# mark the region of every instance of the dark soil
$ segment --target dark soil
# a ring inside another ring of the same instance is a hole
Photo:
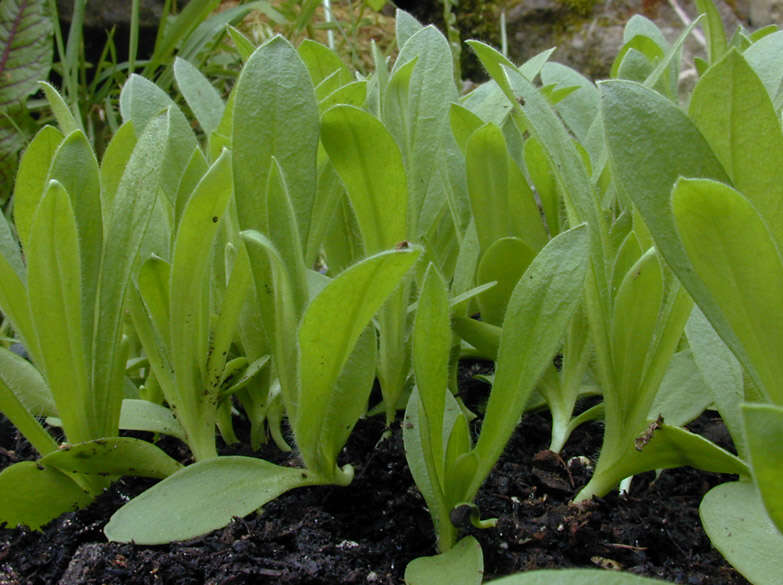
[[[385,430],[381,419],[360,421],[343,455],[358,469],[354,482],[347,488],[318,487],[295,490],[266,505],[263,513],[235,520],[225,528],[193,540],[160,546],[107,543],[101,531],[112,512],[153,483],[149,480],[122,479],[86,509],[63,515],[36,533],[23,529],[0,529],[0,585],[153,584],[178,585],[279,584],[283,585],[402,584],[405,565],[417,556],[434,554],[434,536],[429,515],[406,467],[400,429],[395,428],[388,439],[378,442]],[[544,412],[526,415],[504,455],[478,496],[482,518],[498,517],[497,527],[482,531],[470,530],[482,544],[487,578],[538,568],[567,567],[599,567],[624,570],[688,585],[734,585],[747,584],[711,546],[699,523],[698,504],[708,488],[732,478],[685,468],[663,472],[654,482],[652,473],[635,479],[629,496],[611,495],[578,508],[568,502],[588,477],[582,456],[592,459],[600,448],[601,427],[590,423],[575,433],[560,459],[545,452],[550,422]],[[28,444],[11,433],[1,447],[0,467],[31,455]],[[715,413],[705,413],[693,428],[723,443],[722,426]]]

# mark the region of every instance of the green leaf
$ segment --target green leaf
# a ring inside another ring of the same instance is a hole
[[[464,538],[447,552],[432,557],[420,557],[410,562],[406,567],[404,578],[406,585],[480,585],[482,581],[484,570],[483,556],[480,544],[474,537],[470,536]]]
[[[44,373],[55,400],[69,440],[76,442],[91,439],[100,421],[91,420],[85,408],[90,399],[88,359],[82,323],[81,286],[81,272],[77,226],[69,195],[58,182],[52,181],[33,218],[29,248],[27,252],[28,270],[28,285],[30,308],[42,356]]]
[[[174,246],[170,290],[171,299],[175,301],[170,303],[170,330],[173,366],[176,373],[178,394],[176,402],[177,415],[187,432],[189,444],[197,459],[214,456],[214,413],[211,394],[203,395],[207,381],[205,368],[209,350],[208,345],[209,316],[207,271],[209,266],[210,250],[232,191],[230,152],[224,150],[199,183],[188,201],[178,228]]]
[[[588,228],[582,225],[561,234],[550,241],[539,253],[518,282],[511,296],[505,318],[496,365],[495,382],[488,402],[483,428],[475,449],[479,464],[471,489],[474,494],[502,452],[522,413],[533,387],[560,345],[566,326],[580,303],[588,266]]]
[[[104,476],[109,475],[121,476],[128,475],[142,477],[163,478],[180,470],[183,466],[152,443],[128,437],[117,437],[90,441],[62,446],[57,450],[46,455],[40,460],[39,464],[59,469],[65,473],[73,473]]]
[[[349,106],[336,106],[325,113],[322,120],[322,142],[337,172],[345,185],[358,221],[366,252],[372,254],[393,247],[408,236],[406,221],[408,194],[405,171],[399,149],[391,135],[381,122],[371,115],[357,108]]]
[[[70,197],[77,226],[82,282],[82,318],[83,336],[88,348],[93,334],[98,282],[103,242],[103,216],[101,208],[100,181],[98,164],[89,141],[83,132],[77,130],[68,135],[61,143],[52,162],[49,179],[58,181],[63,187]]]
[[[36,135],[27,148],[21,158],[14,188],[14,195],[13,216],[17,235],[25,251],[29,245],[30,231],[35,210],[44,194],[49,176],[49,170],[55,154],[64,137],[62,133],[52,126],[44,126]]]
[[[56,469],[44,467],[33,461],[24,461],[5,468],[0,474],[0,522],[4,522],[10,527],[25,525],[35,530],[63,513],[76,510],[89,504],[93,498],[66,475]]]
[[[511,220],[509,205],[509,174],[508,165],[513,164],[508,157],[505,140],[500,128],[492,124],[486,124],[474,132],[468,140],[466,148],[466,169],[470,198],[481,250],[485,252],[495,240],[502,237],[515,235]]]
[[[307,467],[324,474],[332,474],[334,469],[323,469],[324,463],[317,458],[322,431],[335,391],[334,385],[362,332],[370,320],[420,255],[420,249],[410,248],[402,250],[382,252],[359,262],[334,278],[308,306],[299,327],[299,369],[300,385],[297,416],[294,425],[296,439]],[[329,345],[323,343],[324,332],[329,332]]]
[[[255,44],[243,34],[243,33],[233,26],[229,25],[227,28],[229,34],[242,60],[246,62],[256,48]]]
[[[716,63],[723,55],[726,51],[727,43],[726,34],[721,16],[713,0],[696,0],[696,2],[699,12],[706,14],[706,18],[703,22],[703,26],[707,40],[708,60],[710,64]]]
[[[783,80],[783,64],[779,58],[780,52],[783,47],[783,31],[779,30],[752,43],[744,52],[743,56],[761,79],[771,98],[779,97],[776,102],[780,108],[779,98],[780,85]]]
[[[173,68],[174,73],[179,89],[199,123],[204,133],[208,136],[219,126],[225,107],[219,93],[199,70],[187,60],[176,56]]]
[[[452,322],[453,329],[459,336],[478,350],[479,355],[485,359],[492,360],[496,359],[502,333],[501,327],[470,318],[460,316],[456,316]]]
[[[413,332],[413,365],[418,393],[424,415],[419,422],[430,433],[428,442],[435,469],[436,481],[444,479],[444,411],[448,389],[448,369],[452,338],[449,317],[448,294],[445,283],[435,267],[431,263],[427,269],[420,291]]]
[[[175,437],[185,442],[186,438],[185,431],[170,409],[147,400],[133,399],[123,399],[119,423],[119,428],[124,430],[141,431],[164,434]]]
[[[629,573],[592,569],[562,569],[558,570],[545,570],[531,571],[490,581],[487,585],[659,585],[667,582],[634,575]]]
[[[310,39],[306,39],[298,46],[298,53],[308,70],[313,84],[316,88],[316,93],[319,101],[336,90],[352,81],[351,73],[337,53],[325,46]]]
[[[725,171],[697,128],[683,113],[680,108],[656,92],[632,82],[620,81],[600,82],[601,95],[601,109],[612,166],[619,189],[627,194],[641,214],[654,239],[656,247],[724,340],[738,357],[744,354],[739,341],[729,327],[709,289],[694,273],[693,267],[678,236],[671,207],[671,191],[678,177],[704,177],[729,182]]]
[[[783,484],[783,451],[779,448],[783,443],[783,406],[747,403],[742,405],[742,412],[746,439],[754,480],[769,516],[783,536],[783,496],[780,489]]]
[[[749,361],[739,358],[750,371],[758,374],[762,390],[775,404],[783,404],[783,387],[779,382],[783,373],[783,365],[779,357],[783,349],[783,340],[779,333],[783,327],[783,313],[780,309],[780,290],[783,290],[783,263],[766,223],[749,200],[729,186],[705,179],[681,180],[677,182],[672,195],[672,203],[675,220],[684,246],[699,278],[706,286],[739,340]],[[716,327],[716,330],[727,343],[725,332]]]
[[[601,482],[609,486],[606,491],[617,485],[624,478],[652,470],[674,468],[688,465],[697,469],[718,473],[729,473],[749,476],[749,469],[743,461],[701,436],[681,428],[664,424],[660,425],[653,421],[635,440],[635,446],[630,446],[614,465],[608,468],[604,478],[595,481],[595,493],[600,493]],[[581,491],[575,500],[580,501],[585,498]]]
[[[25,437],[41,455],[56,449],[57,444],[35,417],[56,415],[56,408],[51,394],[42,377],[32,364],[5,348],[0,348],[0,410]]]
[[[302,486],[319,484],[318,479],[305,470],[278,466],[263,460],[239,456],[225,456],[193,464],[168,477],[132,500],[114,513],[104,530],[108,540],[141,544],[159,544],[196,537],[226,525],[235,517],[241,517],[251,513],[288,490]]]
[[[276,157],[283,171],[291,196],[303,249],[306,245],[309,232],[317,178],[316,158],[319,139],[319,116],[317,102],[309,73],[293,46],[282,37],[278,35],[258,48],[248,60],[238,79],[234,107],[233,149],[235,193],[241,229],[255,229],[264,232],[267,226],[263,203],[272,156]]]
[[[600,96],[596,87],[591,81],[571,68],[555,62],[547,62],[541,70],[541,80],[544,85],[556,84],[560,87],[579,87],[576,91],[566,97],[554,106],[557,111],[563,119],[568,127],[582,144],[586,144],[589,129],[598,114]]]
[[[649,418],[655,420],[659,415],[671,426],[683,426],[696,418],[713,403],[713,394],[696,365],[691,351],[686,350],[673,355],[649,412]]]
[[[395,12],[395,23],[397,47],[400,49],[404,46],[408,39],[421,30],[423,27],[413,16],[403,10],[397,9]]]
[[[760,79],[741,54],[734,49],[708,70],[694,89],[689,106],[689,115],[723,165],[735,188],[750,200],[767,223],[779,247],[783,244],[783,211],[779,204],[783,194],[783,136],[778,115]]]
[[[101,194],[101,205],[104,215],[104,225],[109,225],[109,216],[113,206],[113,202],[117,192],[124,172],[131,157],[137,141],[135,129],[132,122],[125,122],[115,133],[105,150],[101,164],[100,172]]]
[[[783,552],[783,537],[769,518],[753,484],[746,482],[723,483],[709,491],[703,498],[699,511],[703,526],[712,544],[726,559],[733,566],[754,585],[776,585],[780,579],[780,559]]]
[[[410,75],[403,102],[393,121],[388,115],[390,90],[384,112],[384,122],[401,149],[408,179],[408,235],[414,238],[420,237],[426,230],[426,224],[419,225],[419,220],[425,200],[432,189],[436,188],[438,174],[432,171],[441,165],[443,143],[448,131],[448,115],[451,103],[458,98],[454,78],[452,54],[447,39],[431,24],[409,38],[402,47],[391,73],[393,84],[397,71],[404,70],[415,58],[415,65]]]
[[[740,405],[744,398],[743,375],[742,366],[732,352],[714,330],[698,307],[694,307],[685,329],[689,346],[691,348],[694,361],[704,380],[710,389],[715,406],[728,429],[740,458],[746,459],[747,453],[742,428]]]
[[[636,262],[626,274],[619,288],[615,301],[614,312],[611,326],[612,342],[612,362],[614,366],[615,385],[621,409],[627,413],[636,398],[645,373],[645,365],[659,319],[659,315],[664,296],[663,281],[663,272],[655,249],[650,249]]]
[[[157,198],[165,139],[168,133],[168,118],[160,116],[150,122],[135,147],[118,186],[105,236],[100,275],[98,312],[91,351],[93,358],[91,405],[92,416],[103,431],[88,439],[116,435],[121,405],[125,358],[120,342],[124,319],[123,307],[128,283]]]
[[[510,237],[504,237],[493,242],[483,255],[479,263],[476,276],[476,282],[480,284],[492,282],[496,282],[495,286],[482,293],[478,298],[482,321],[501,327],[509,300],[515,286],[536,255],[535,251],[518,238]]]
[[[77,121],[65,100],[59,92],[50,84],[45,81],[39,81],[39,85],[43,89],[50,107],[61,130],[65,134],[69,134],[77,130],[83,130],[80,119]]]
[[[49,16],[45,0],[4,0],[0,5],[0,50],[3,56],[0,67],[0,107],[4,110],[25,100],[27,96],[38,90],[38,81],[47,78],[52,64],[53,50],[52,38],[53,24]]]

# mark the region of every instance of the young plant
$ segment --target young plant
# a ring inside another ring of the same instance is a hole
[[[414,331],[413,356],[416,385],[408,404],[404,427],[406,454],[413,476],[426,501],[435,526],[439,551],[446,552],[455,545],[458,534],[457,517],[462,514],[478,523],[478,511],[473,503],[476,493],[501,454],[523,412],[534,386],[559,347],[562,336],[580,301],[588,263],[588,229],[584,226],[579,226],[556,237],[542,249],[519,280],[510,299],[499,346],[494,382],[478,439],[473,446],[466,415],[448,388],[448,365],[451,347],[451,333],[447,289],[441,277],[432,264],[427,270],[418,302]]]
[[[5,219],[0,222],[0,307],[36,367],[0,348],[4,363],[0,393],[2,409],[43,455],[39,462],[21,462],[0,473],[0,490],[3,494],[0,518],[12,525],[23,523],[35,528],[76,505],[83,505],[100,493],[114,475],[134,474],[164,477],[181,466],[147,441],[117,437],[124,387],[127,346],[123,339],[123,318],[127,286],[155,204],[161,177],[161,153],[169,138],[170,128],[166,114],[154,118],[138,141],[106,154],[101,169],[82,131],[74,130],[65,137],[53,127],[44,127],[31,144],[21,162],[14,193],[14,222],[18,243]],[[58,446],[34,417],[38,415],[58,416],[68,442]]]
[[[586,282],[584,304],[594,350],[595,377],[602,391],[605,428],[604,442],[592,481],[577,495],[577,501],[605,494],[626,477],[643,471],[686,464],[726,472],[743,473],[747,469],[739,459],[684,429],[662,424],[657,414],[650,412],[690,312],[690,300],[677,282],[666,276],[655,249],[650,247],[645,227],[640,220],[617,224],[627,243],[614,248],[612,241],[624,239],[610,231],[605,218],[608,214],[598,196],[597,181],[591,181],[585,158],[545,98],[519,70],[498,53],[483,45],[476,45],[481,60],[512,104],[511,115],[520,132],[527,132],[542,145],[559,193],[563,196],[569,222],[586,221],[589,227],[591,265]],[[645,83],[652,86],[659,80],[683,40],[682,36],[647,76]],[[597,178],[605,170],[602,166],[593,171]]]
[[[715,546],[754,584],[774,583],[777,578],[772,557],[753,553],[762,547],[782,550],[779,480],[783,396],[780,391],[779,335],[781,272],[780,243],[783,237],[783,226],[779,206],[783,149],[780,119],[779,83],[783,73],[775,57],[783,33],[777,32],[750,45],[742,54],[736,47],[727,51],[708,68],[694,90],[687,115],[654,92],[632,83],[612,82],[602,87],[603,112],[610,151],[619,181],[633,199],[664,257],[700,308],[710,325],[702,318],[690,325],[689,338],[697,364],[715,392],[715,400],[742,454],[748,458],[755,485],[742,481],[720,485],[706,495],[701,508],[702,521]],[[717,336],[725,342],[749,376],[743,388],[740,367],[710,368],[724,349]],[[641,138],[630,153],[624,144],[630,133]],[[643,166],[638,164],[638,153],[649,147]]]

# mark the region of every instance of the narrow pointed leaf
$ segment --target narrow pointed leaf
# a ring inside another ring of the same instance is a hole
[[[742,406],[745,434],[754,480],[769,517],[783,536],[783,495],[781,491],[783,484],[783,451],[779,448],[783,443],[783,407],[775,405],[747,403]]]
[[[297,418],[294,422],[297,442],[308,467],[317,469],[318,462],[309,460],[317,452],[321,429],[331,401],[335,383],[359,336],[370,320],[419,256],[420,250],[411,248],[406,250],[383,252],[368,258],[351,267],[333,279],[309,305],[302,319],[298,334],[300,355],[299,360],[300,392]],[[324,342],[328,331],[329,344]]]

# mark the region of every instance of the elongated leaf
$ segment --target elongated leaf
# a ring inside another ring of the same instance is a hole
[[[474,537],[469,536],[464,538],[451,549],[439,555],[428,557],[420,557],[412,561],[407,565],[404,578],[406,585],[480,585],[482,581],[484,570],[483,556],[480,544]]]
[[[535,257],[536,252],[529,247],[519,238],[505,237],[497,240],[486,250],[479,263],[476,277],[478,284],[496,282],[495,286],[483,293],[478,298],[482,321],[491,324],[501,326],[511,294],[519,279]]]
[[[421,287],[413,332],[413,365],[419,397],[423,408],[424,420],[419,421],[429,433],[429,443],[437,481],[444,477],[444,463],[445,457],[443,436],[445,403],[448,390],[448,365],[452,341],[452,337],[449,319],[448,295],[445,283],[435,267],[430,263]]]
[[[324,114],[322,122],[322,142],[336,170],[346,187],[361,230],[366,252],[372,254],[392,247],[408,236],[406,221],[408,193],[400,149],[384,125],[372,115],[352,106],[336,106]]]
[[[612,357],[615,370],[615,379],[617,394],[621,406],[625,411],[637,396],[640,383],[643,378],[645,363],[659,318],[663,296],[663,273],[655,249],[650,249],[634,264],[625,276],[620,286],[616,297],[612,325]]]
[[[783,210],[779,204],[783,194],[783,133],[780,126],[780,120],[760,79],[741,54],[732,49],[723,59],[708,70],[694,89],[689,108],[689,115],[721,162],[736,189],[750,200],[767,223],[779,248],[783,243]]]
[[[277,36],[258,48],[248,60],[237,82],[234,110],[233,146],[235,193],[241,229],[254,229],[265,231],[267,224],[263,206],[266,185],[272,156],[276,157],[283,171],[292,199],[303,249],[306,247],[316,189],[317,170],[316,159],[319,135],[319,112],[314,89],[307,69],[292,45],[282,37]]]
[[[395,76],[396,72],[415,59],[415,65],[410,75],[404,107],[394,122],[385,117],[384,121],[400,146],[406,167],[409,193],[408,229],[411,236],[418,237],[427,228],[423,224],[419,230],[418,222],[426,197],[438,175],[432,171],[440,165],[442,144],[448,130],[448,114],[451,103],[457,99],[451,50],[445,37],[434,26],[430,25],[418,31],[406,41],[401,50],[391,74]]]
[[[77,442],[94,438],[93,433],[99,422],[91,420],[85,408],[89,401],[88,356],[82,326],[81,286],[81,272],[77,226],[69,195],[59,183],[52,181],[35,214],[31,229],[31,243],[27,254],[30,309],[40,345],[45,375],[55,400],[69,440]]]
[[[92,416],[103,430],[92,439],[116,434],[122,397],[124,358],[119,342],[123,324],[123,306],[132,268],[143,240],[158,193],[160,173],[166,137],[168,133],[168,119],[161,115],[150,122],[135,147],[118,186],[105,239],[105,246],[102,257],[99,290],[99,309],[96,319],[96,328],[91,349],[93,357],[91,408]]]
[[[205,363],[208,353],[209,312],[206,274],[209,263],[210,252],[220,219],[223,215],[232,191],[230,153],[225,151],[210,168],[193,193],[183,213],[175,241],[171,274],[170,294],[173,301],[170,305],[170,330],[173,366],[176,373],[178,390],[177,415],[188,433],[189,443],[197,459],[214,454],[214,414],[210,402],[214,397],[203,395],[206,380]]]
[[[671,191],[678,177],[705,177],[728,183],[728,178],[722,166],[696,127],[677,106],[659,94],[636,83],[623,81],[600,82],[602,112],[612,167],[620,189],[630,196],[650,231],[658,250],[727,344],[745,365],[748,361],[739,340],[730,327],[707,286],[697,277],[677,234],[671,207]],[[754,379],[759,377],[752,372]]]
[[[10,528],[21,524],[36,529],[62,514],[86,506],[92,501],[92,497],[80,487],[69,477],[56,469],[44,467],[33,461],[25,461],[8,466],[0,475],[0,522],[6,522]]]
[[[721,16],[715,4],[712,0],[696,0],[697,6],[700,12],[706,15],[702,25],[705,31],[707,39],[708,59],[709,63],[713,64],[723,57],[723,55],[726,51],[727,43],[726,34]]]
[[[104,225],[108,227],[110,214],[113,207],[113,202],[126,167],[131,157],[137,141],[135,128],[132,122],[126,122],[117,130],[105,150],[101,164],[100,172],[101,194],[101,205],[104,215]]]
[[[740,342],[750,361],[745,366],[758,372],[763,390],[774,403],[783,405],[783,388],[779,382],[783,373],[783,364],[779,358],[783,349],[783,340],[779,333],[783,324],[783,313],[780,309],[780,292],[783,288],[783,263],[767,226],[749,200],[728,186],[709,180],[681,180],[676,185],[672,195],[672,204],[676,223],[686,251],[700,279],[705,283]],[[722,331],[716,328],[719,334],[728,342]]]
[[[781,489],[783,482],[783,451],[779,448],[783,441],[783,407],[774,405],[747,403],[742,406],[746,442],[748,449],[754,480],[769,517],[783,536],[783,496]]]
[[[182,465],[153,444],[143,440],[125,437],[98,439],[82,443],[64,446],[42,458],[39,464],[56,468],[66,473],[92,474],[102,476],[107,475],[130,475],[142,477],[163,478],[181,469]]]
[[[400,49],[404,46],[408,39],[413,36],[416,32],[420,31],[423,27],[413,16],[403,10],[397,9],[395,12],[395,21],[397,48]]]
[[[77,130],[83,130],[81,120],[77,120],[70,109],[68,104],[59,92],[52,85],[45,81],[39,81],[39,84],[44,93],[61,131],[65,134],[69,134]]]
[[[475,448],[479,464],[471,489],[474,494],[498,458],[519,419],[535,383],[558,348],[566,326],[580,302],[588,265],[588,228],[582,225],[563,233],[552,240],[541,250],[523,275],[512,294],[506,315],[498,353],[495,381],[488,403],[482,432]]]
[[[35,417],[40,416],[52,416],[57,414],[52,396],[42,377],[32,364],[5,348],[0,348],[0,410],[34,447],[42,455],[57,448],[57,444],[44,429]]]
[[[699,309],[695,307],[686,326],[688,343],[693,353],[693,359],[705,382],[710,388],[715,406],[720,414],[730,433],[738,454],[744,460],[747,455],[742,426],[740,405],[744,397],[742,366],[730,350],[717,334]]]
[[[158,544],[195,537],[228,524],[233,517],[241,517],[251,513],[281,494],[293,488],[318,483],[318,479],[306,470],[278,466],[263,460],[238,456],[225,456],[193,464],[170,476],[127,503],[113,515],[104,530],[108,540],[141,544]]]
[[[125,430],[142,431],[165,434],[186,441],[186,436],[183,428],[170,409],[147,400],[133,399],[123,399],[119,423],[119,428]]]
[[[722,484],[709,491],[703,498],[699,511],[703,526],[710,539],[711,544],[744,576],[755,585],[776,585],[780,579],[780,556],[783,549],[783,537],[768,517],[754,485],[748,482],[732,482]]]
[[[673,426],[683,426],[696,418],[713,403],[713,393],[704,380],[702,373],[696,365],[691,351],[685,350],[674,355],[671,360],[669,366],[649,412],[649,419],[655,420],[658,416],[662,416],[667,423]]]
[[[29,245],[29,237],[32,219],[39,202],[44,194],[49,176],[49,170],[55,154],[64,137],[62,133],[52,126],[44,126],[36,135],[27,148],[21,158],[14,188],[14,197],[13,216],[17,234],[22,245],[26,249]]]
[[[360,334],[388,296],[399,284],[401,279],[420,255],[420,249],[410,248],[402,250],[383,252],[370,257],[347,269],[330,282],[310,304],[304,315],[298,332],[300,389],[298,413],[294,425],[297,442],[307,467],[326,474],[332,473],[333,469],[322,469],[323,463],[315,458],[318,451],[318,443],[334,390],[334,385]],[[323,343],[327,331],[330,343]]]
[[[219,93],[199,70],[187,60],[176,56],[173,68],[174,73],[179,89],[199,123],[204,133],[208,136],[219,126],[225,107]]]
[[[471,205],[482,251],[486,251],[493,242],[502,237],[515,235],[510,222],[511,215],[509,209],[509,186],[508,159],[505,140],[499,127],[488,123],[473,133],[468,140],[466,148],[466,168]]]
[[[81,266],[83,337],[89,348],[94,329],[95,309],[103,239],[103,216],[101,208],[100,181],[98,164],[87,137],[80,130],[67,135],[60,145],[52,162],[49,178],[58,181],[69,195],[77,225]]]
[[[52,41],[53,25],[48,13],[45,0],[5,0],[0,5],[0,52],[3,56],[0,60],[0,108],[4,109],[19,103],[38,89],[37,80],[46,79],[51,68],[53,51]]]
[[[563,569],[559,570],[542,570],[526,572],[490,581],[487,585],[659,585],[668,582],[642,577],[629,573],[592,569]]]

